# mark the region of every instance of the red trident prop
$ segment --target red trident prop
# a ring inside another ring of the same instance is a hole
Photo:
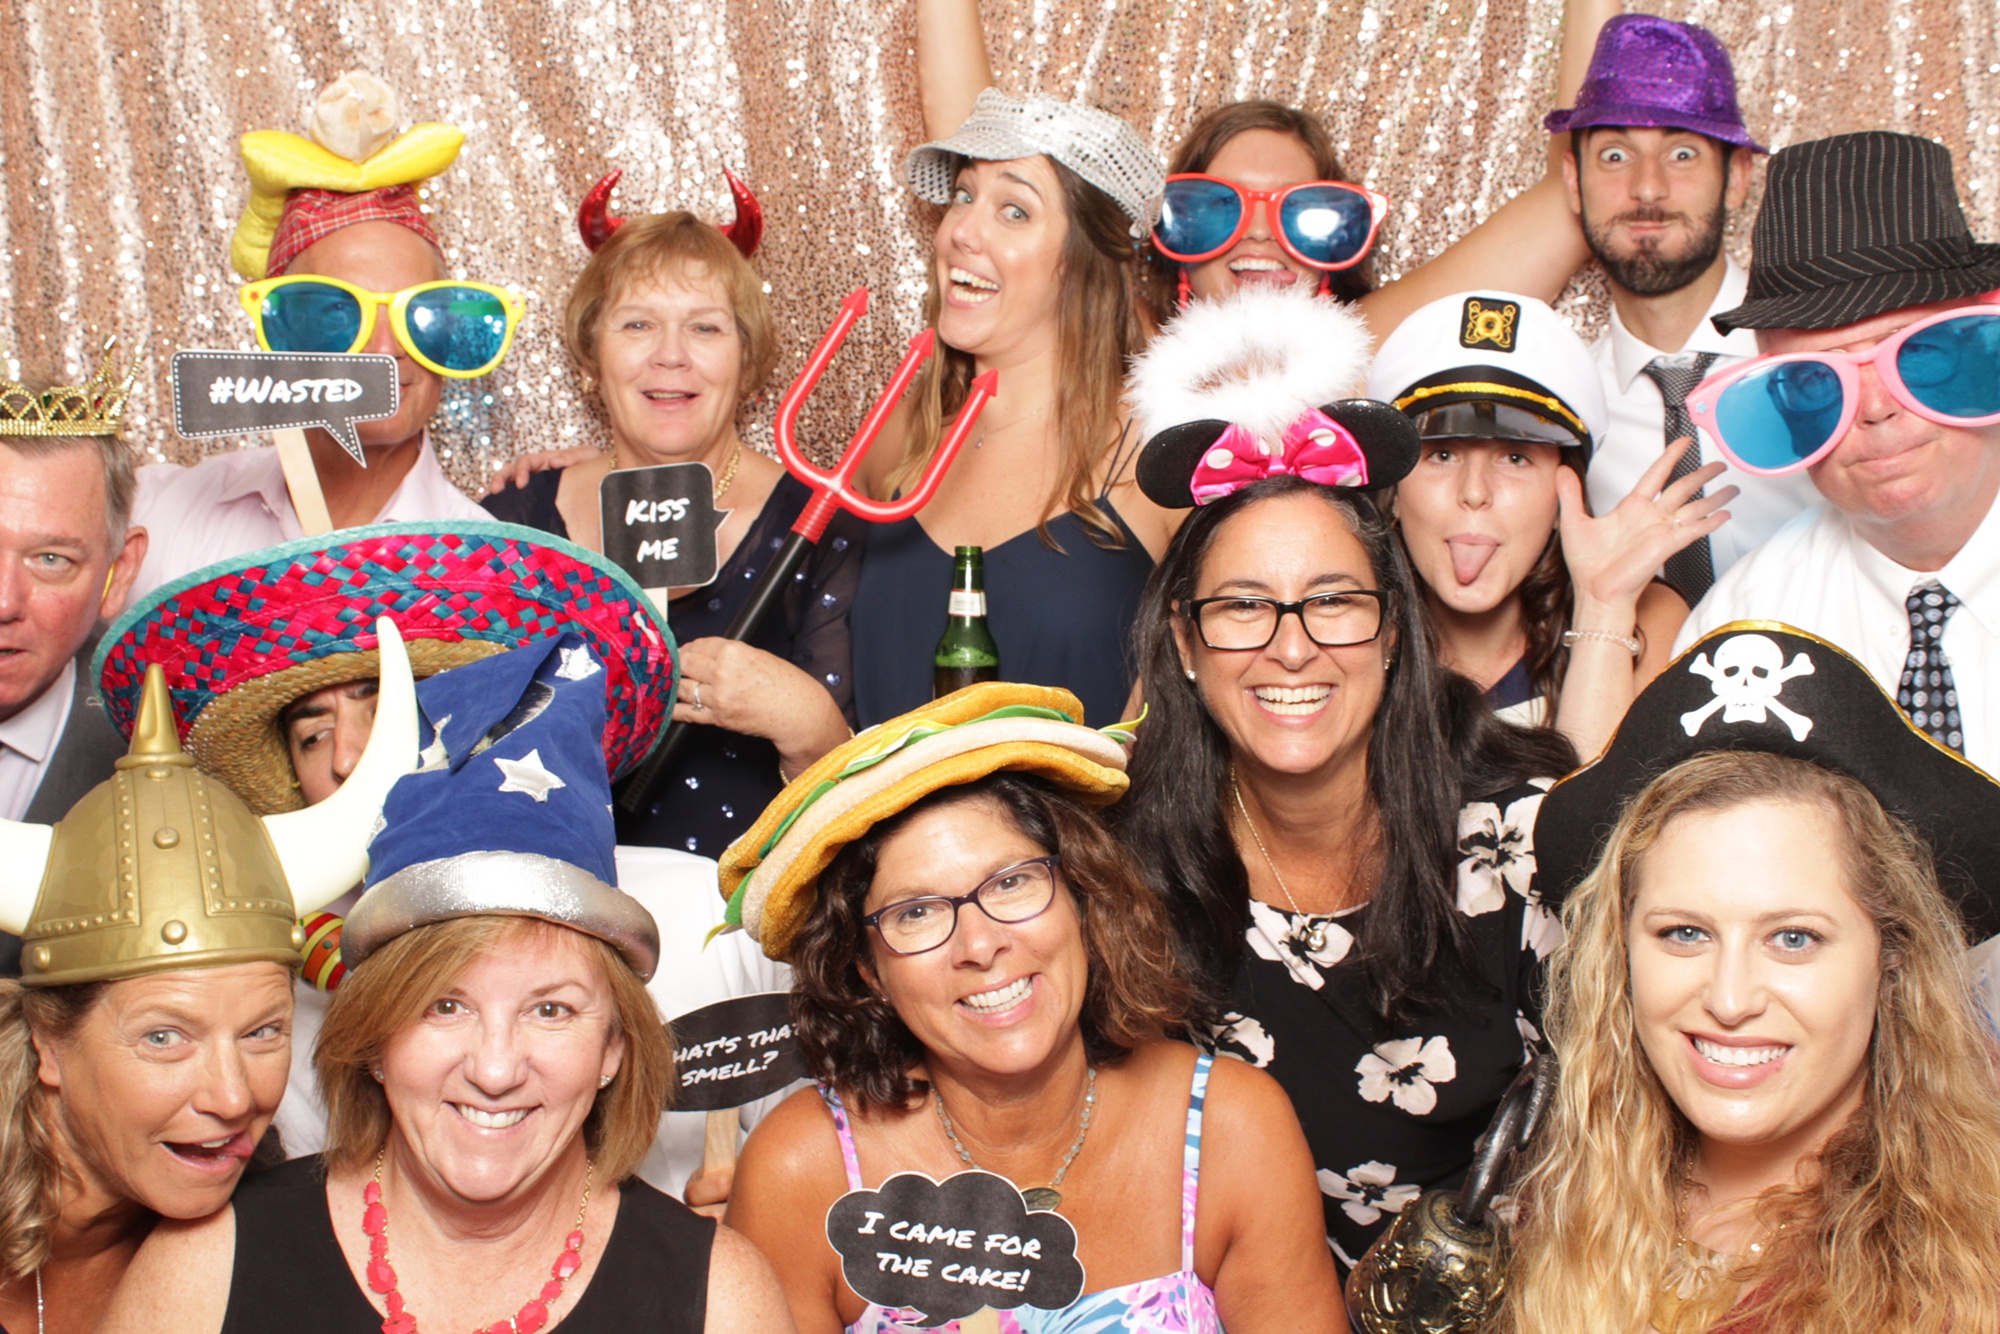
[[[891,379],[864,418],[837,466],[829,472],[815,466],[798,447],[795,428],[802,408],[853,326],[866,312],[870,295],[864,287],[845,298],[835,319],[780,402],[773,424],[779,455],[788,470],[815,493],[792,526],[790,537],[760,578],[722,637],[745,641],[757,631],[811,547],[816,544],[834,515],[842,508],[869,522],[892,523],[914,516],[930,501],[998,384],[997,372],[988,371],[973,380],[965,403],[914,486],[896,501],[878,501],[856,490],[851,481],[906,389],[935,348],[935,331],[926,329],[914,337]],[[653,788],[684,742],[688,725],[675,721],[651,756],[635,771],[618,800],[627,813],[639,813],[649,805]]]

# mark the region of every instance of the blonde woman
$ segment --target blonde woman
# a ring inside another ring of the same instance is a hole
[[[1640,699],[1604,760],[1549,795],[1536,834],[1557,882],[1608,800],[1639,790],[1564,910],[1569,941],[1554,957],[1546,1024],[1563,1073],[1530,1176],[1503,1329],[1548,1334],[1781,1334],[1885,1330],[1985,1334],[2000,1328],[2000,1105],[1994,1051],[1975,1018],[1964,959],[1966,921],[1991,933],[1991,880],[1966,883],[1958,910],[1940,888],[1936,865],[1958,865],[1986,878],[2000,787],[1908,727],[1856,664],[1830,645],[1761,625],[1724,628],[1671,667]],[[1766,709],[1700,713],[1729,679],[1709,662],[1778,664]],[[1673,767],[1644,783],[1647,754]]]

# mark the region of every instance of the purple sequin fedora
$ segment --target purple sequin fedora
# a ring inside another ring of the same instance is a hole
[[[1575,108],[1549,112],[1543,124],[1551,134],[1598,126],[1656,127],[1688,130],[1759,152],[1768,151],[1754,141],[1743,124],[1730,57],[1718,39],[1705,28],[1645,14],[1623,14],[1607,21],[1600,32]]]

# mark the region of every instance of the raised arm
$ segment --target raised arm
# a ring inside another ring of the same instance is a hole
[[[1571,650],[1554,721],[1586,762],[1602,752],[1636,694],[1668,662],[1673,640],[1689,610],[1677,594],[1651,577],[1669,556],[1719,528],[1730,516],[1724,507],[1739,491],[1728,485],[1705,497],[1694,493],[1723,472],[1722,463],[1712,463],[1683,478],[1669,482],[1672,465],[1689,442],[1663,452],[1610,514],[1594,517],[1586,513],[1581,478],[1568,468],[1557,471],[1561,542],[1574,589],[1572,628],[1580,634]],[[1636,635],[1643,648],[1637,659],[1620,640]]]
[[[969,115],[978,93],[996,82],[988,55],[977,0],[916,0],[916,38],[919,87],[927,138],[936,139],[950,135]]]
[[[1379,343],[1405,318],[1430,301],[1483,286],[1492,286],[1553,302],[1578,267],[1590,256],[1580,227],[1567,202],[1561,167],[1569,136],[1550,136],[1544,178],[1503,206],[1442,253],[1393,282],[1361,298],[1359,305]],[[1602,24],[1622,10],[1618,0],[1565,0],[1564,32],[1559,61],[1555,106],[1574,105]]]

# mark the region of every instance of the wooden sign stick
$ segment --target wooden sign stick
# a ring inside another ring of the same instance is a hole
[[[303,429],[285,428],[273,432],[287,486],[304,535],[315,536],[330,532],[333,525]]]
[[[738,1142],[740,1131],[739,1111],[735,1109],[722,1109],[708,1112],[706,1118],[706,1130],[702,1172],[705,1177],[720,1172],[732,1172],[738,1156]]]
[[[990,1307],[982,1307],[979,1311],[961,1320],[958,1325],[963,1334],[999,1334],[1000,1326],[997,1313]]]

